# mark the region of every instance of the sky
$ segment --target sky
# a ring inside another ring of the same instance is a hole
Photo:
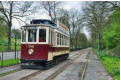
[[[75,10],[81,11],[81,7],[82,1],[67,1],[65,3],[67,4],[64,5],[64,9],[70,10],[72,8],[77,9]],[[50,18],[48,15],[44,14],[41,15],[37,13],[35,15],[34,13],[32,17],[31,15],[32,18],[31,17],[29,21],[31,21],[31,19],[51,19]],[[21,26],[25,25],[25,23],[18,21],[15,19],[13,19],[13,27],[11,28],[20,29],[21,27]],[[89,34],[85,28],[84,28],[83,32],[86,34],[87,38],[89,38]],[[21,19],[26,21],[25,18],[23,18]],[[28,23],[29,23],[29,22],[28,21]]]

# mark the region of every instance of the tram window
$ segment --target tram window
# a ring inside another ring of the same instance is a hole
[[[28,42],[36,42],[36,29],[29,29],[28,32]]]
[[[62,34],[62,45],[64,45],[64,36]]]
[[[65,34],[64,36],[64,46],[65,44]]]
[[[59,45],[59,41],[60,37],[59,39],[59,33],[57,33],[57,45]]]
[[[62,43],[61,42],[62,40],[61,39],[62,35],[60,33],[60,46]]]
[[[65,38],[65,46],[67,42],[66,43],[67,39],[66,41],[66,35]]]
[[[48,37],[49,35],[48,39],[50,45],[50,29],[49,31],[49,34]]]
[[[69,38],[67,38],[67,46],[69,46]]]
[[[22,42],[26,42],[26,30],[23,30],[22,33]]]
[[[52,44],[52,31],[49,30],[49,44]]]
[[[46,29],[40,29],[39,32],[39,42],[46,42]]]
[[[66,45],[67,47],[68,40],[66,36]]]
[[[52,45],[53,34],[52,30],[51,33],[51,43]]]
[[[61,45],[63,45],[63,35],[61,33]]]

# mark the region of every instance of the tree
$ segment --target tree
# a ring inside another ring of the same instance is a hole
[[[112,6],[111,5],[109,2],[99,1],[92,1],[88,2],[84,2],[85,4],[83,6],[83,18],[85,22],[85,25],[89,31],[91,35],[91,38],[94,39],[95,39],[95,34],[97,38],[98,36],[98,24],[99,22],[100,39],[102,42],[103,38],[102,36],[103,30],[105,27],[106,23],[107,24],[106,20],[107,22],[108,16],[114,11],[111,11]]]
[[[0,18],[6,23],[8,30],[8,50],[11,50],[11,44],[10,46],[11,42],[11,34],[12,20],[15,19],[13,18],[18,19],[24,22],[21,18],[22,17],[28,16],[34,13],[31,13],[35,11],[33,10],[35,9],[31,8],[32,2],[26,1],[24,2],[20,1],[22,2],[18,1],[0,1],[0,12],[2,15]],[[6,6],[7,4],[7,8]]]
[[[57,21],[57,13],[60,9],[61,8],[63,7],[64,2],[60,1],[44,1],[40,2],[40,4],[42,8],[43,10],[44,8],[44,12],[49,16],[50,16],[51,20],[55,22]]]
[[[119,9],[117,10],[110,15],[108,21],[108,23],[105,27],[103,34],[104,41],[106,42],[105,45],[106,43],[106,48],[109,49],[115,49],[116,52],[117,50],[119,55],[120,53],[120,10]]]
[[[18,39],[21,39],[21,31],[18,29],[12,29],[12,33],[14,37],[16,33]]]
[[[71,48],[77,48],[77,44],[78,40],[77,42],[78,38],[78,37],[80,33],[83,26],[83,22],[81,17],[80,12],[76,11],[78,10],[72,9],[69,11],[69,17],[70,31],[70,40],[71,38],[70,42],[71,44]]]
[[[84,48],[88,46],[88,41],[86,35],[84,33],[80,33],[78,37],[79,39],[78,44],[79,46],[77,47],[81,47]]]
[[[1,18],[0,20],[0,41],[3,41],[6,36],[7,38],[7,29],[5,24]]]

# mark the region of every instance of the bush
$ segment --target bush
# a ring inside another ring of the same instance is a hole
[[[119,52],[120,55],[120,10],[116,10],[116,11],[112,13],[109,17],[108,23],[104,29],[105,31],[103,33],[103,38],[105,42],[107,50],[108,49],[116,48],[114,49]]]
[[[98,50],[94,49],[93,49],[101,61],[104,66],[111,75],[116,79],[120,80],[120,57],[116,56],[111,56],[110,54],[106,54],[102,49],[99,53]]]

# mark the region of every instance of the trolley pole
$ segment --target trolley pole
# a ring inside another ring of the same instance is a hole
[[[100,51],[100,37],[99,26],[99,16],[98,18],[98,51]]]

